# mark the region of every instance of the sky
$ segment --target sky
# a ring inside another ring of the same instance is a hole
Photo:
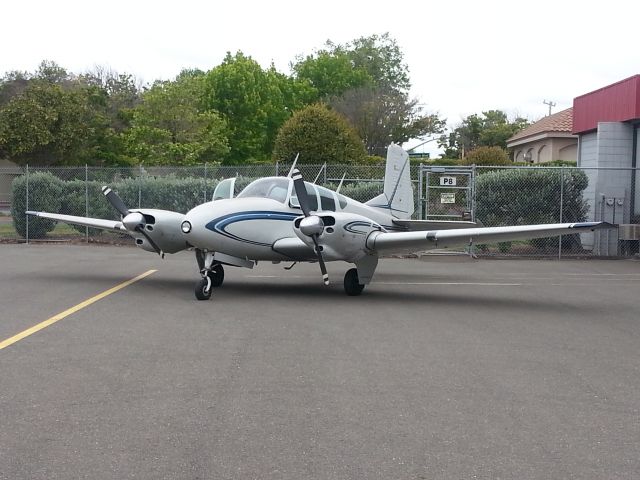
[[[554,101],[553,113],[569,107],[575,97],[640,73],[640,39],[637,24],[640,13],[639,0],[610,0],[602,2],[564,0],[546,1],[451,0],[436,2],[424,0],[365,1],[325,0],[318,2],[280,0],[264,1],[132,0],[124,1],[25,0],[4,2],[0,11],[0,76],[11,70],[34,71],[43,59],[52,60],[73,73],[81,73],[98,65],[134,75],[142,82],[173,78],[184,68],[212,69],[222,61],[227,51],[242,51],[266,67],[273,62],[279,71],[290,74],[289,64],[298,56],[312,53],[328,40],[342,44],[359,37],[389,32],[401,49],[410,72],[413,94],[428,112],[440,114],[454,128],[465,116],[491,109],[502,109],[512,117],[521,116],[535,121],[549,112],[543,101]],[[416,150],[438,153],[434,141]],[[413,141],[404,146],[410,147],[419,142]]]

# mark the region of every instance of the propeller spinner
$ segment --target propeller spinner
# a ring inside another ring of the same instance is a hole
[[[329,278],[321,251],[321,248],[318,242],[319,237],[324,228],[324,224],[322,220],[319,216],[310,214],[310,203],[308,195],[302,175],[298,169],[292,170],[292,177],[297,198],[301,208],[304,214],[305,218],[301,220],[299,228],[302,233],[312,238],[315,248],[315,250],[322,275],[324,285],[329,285]]]
[[[102,191],[111,205],[122,215],[122,223],[127,230],[137,232],[143,236],[160,256],[165,256],[162,251],[144,229],[146,223],[143,215],[139,212],[132,212],[128,209],[123,201],[112,189],[107,186],[103,186]]]

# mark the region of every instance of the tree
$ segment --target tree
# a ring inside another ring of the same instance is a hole
[[[138,161],[148,164],[193,164],[222,160],[229,150],[225,132],[226,128],[225,123],[216,112],[199,110],[204,92],[204,75],[181,75],[174,81],[157,81],[143,94],[141,103],[134,109],[130,128],[123,134],[128,155]]]
[[[228,159],[230,163],[244,162],[250,159],[264,159],[270,156],[277,131],[293,110],[300,107],[311,95],[308,82],[298,81],[278,73],[273,66],[265,72],[256,61],[238,51],[234,56],[228,53],[222,64],[209,71],[206,76],[205,103],[207,109],[219,112],[227,123],[230,152]]]
[[[333,96],[340,95],[349,90],[374,85],[373,79],[363,67],[354,68],[352,58],[342,49],[333,51],[321,50],[314,55],[309,55],[291,66],[294,73],[298,79],[305,80],[312,86],[317,99]]]
[[[350,126],[346,119],[336,112],[331,110],[325,105],[317,103],[306,107],[296,112],[281,128],[276,139],[273,156],[277,160],[292,160],[299,152],[299,161],[307,163],[355,163],[364,160],[366,152],[362,143],[354,129]]]
[[[43,82],[36,82],[31,84],[19,95],[13,97],[0,111],[0,156],[5,156],[18,163],[34,163],[44,165],[84,164],[91,156],[96,126],[96,122],[89,107],[89,100],[86,89],[66,90],[59,85]]]
[[[421,138],[432,135],[440,135],[444,130],[446,122],[436,115],[423,112],[418,100],[409,98],[410,82],[408,68],[404,62],[402,52],[394,39],[386,34],[359,38],[343,45],[327,42],[324,49],[297,62],[292,67],[298,78],[306,79],[317,89],[319,98],[326,101],[351,122],[364,142],[368,152],[374,155],[383,155],[390,142],[402,143],[412,138]]]
[[[342,96],[329,98],[329,104],[348,119],[364,142],[368,153],[372,155],[385,155],[386,148],[391,142],[402,143],[412,138],[420,138],[431,135],[438,135],[444,132],[446,122],[434,114],[424,114],[416,99],[410,101],[405,93],[385,87],[364,87],[347,91]]]
[[[463,120],[459,126],[455,128],[447,138],[441,137],[440,146],[445,148],[445,157],[456,158],[464,157],[468,151],[481,146],[495,146],[506,149],[506,140],[530,124],[525,118],[517,117],[511,122],[502,110],[488,110],[479,115],[475,114],[470,115]]]

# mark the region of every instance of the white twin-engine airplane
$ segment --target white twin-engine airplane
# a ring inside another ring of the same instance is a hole
[[[455,246],[546,237],[583,232],[612,226],[603,222],[568,223],[484,228],[467,221],[428,221],[410,220],[414,205],[408,153],[393,143],[388,149],[384,186],[384,193],[363,204],[333,191],[304,181],[299,171],[293,168],[287,177],[268,177],[253,181],[234,198],[234,177],[221,181],[214,192],[213,201],[201,204],[185,214],[157,209],[128,209],[118,195],[107,186],[102,189],[111,205],[121,214],[121,221],[98,219],[41,212],[26,212],[31,215],[73,224],[128,233],[140,248],[162,255],[188,249],[194,249],[201,276],[195,287],[195,295],[198,300],[210,299],[213,287],[222,285],[224,278],[223,265],[252,268],[259,261],[318,262],[325,286],[329,284],[325,261],[345,261],[356,265],[344,275],[344,289],[347,295],[358,296],[371,281],[381,255],[404,253]]]

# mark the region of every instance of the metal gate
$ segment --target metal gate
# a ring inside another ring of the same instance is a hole
[[[475,167],[449,167],[420,165],[418,184],[418,218],[426,220],[475,220],[475,191],[474,187],[475,173]]]

